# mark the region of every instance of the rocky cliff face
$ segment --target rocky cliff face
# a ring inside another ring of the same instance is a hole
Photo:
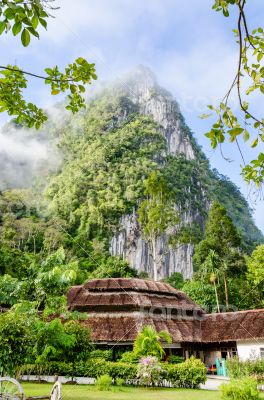
[[[123,83],[122,88],[128,97],[137,107],[140,113],[144,115],[149,115],[153,117],[154,121],[160,125],[161,131],[167,142],[167,149],[168,153],[175,155],[180,153],[184,154],[187,159],[190,160],[195,158],[195,153],[189,138],[183,131],[182,118],[178,104],[169,92],[158,86],[156,79],[152,72],[148,68],[139,66],[127,79],[125,85]]]
[[[185,156],[187,160],[191,160],[195,158],[195,150],[188,135],[184,129],[182,117],[177,103],[169,93],[157,85],[156,80],[152,73],[147,69],[143,67],[139,67],[126,81],[125,85],[121,83],[122,88],[127,96],[137,107],[140,113],[144,115],[150,115],[160,125],[160,129],[167,142],[167,152],[175,156],[181,154]],[[122,218],[118,231],[114,234],[111,242],[110,251],[112,255],[118,255],[128,260],[132,267],[141,272],[147,272],[150,277],[153,277],[153,261],[150,247],[147,242],[143,239],[137,220],[136,211],[131,215],[127,215]],[[174,249],[169,248],[167,234],[157,239],[157,246],[158,252],[161,256],[158,271],[158,280],[169,276],[175,272],[181,272],[185,278],[191,278],[193,271],[192,263],[193,245],[184,245]],[[194,211],[191,211],[182,215],[184,223],[194,222],[201,219],[198,213]]]

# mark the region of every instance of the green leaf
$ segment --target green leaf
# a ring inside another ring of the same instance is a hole
[[[13,26],[12,31],[14,36],[15,36],[20,33],[20,32],[22,28],[22,23],[20,22],[16,22]]]
[[[56,95],[60,93],[60,90],[52,90],[51,94],[54,95]]]
[[[47,29],[47,23],[45,19],[41,18],[39,18],[39,21],[42,26],[46,29]]]
[[[244,130],[243,137],[243,138],[245,142],[249,140],[250,136],[249,132],[246,130]]]
[[[53,70],[50,68],[46,68],[45,71],[47,74],[51,76],[52,74],[53,76]]]
[[[30,35],[27,29],[24,29],[22,32],[21,37],[21,41],[24,47],[27,47],[29,45],[30,41]]]
[[[234,128],[229,130],[228,129],[228,133],[231,135],[229,136],[236,136],[242,133],[244,130],[243,128]]]
[[[199,116],[199,118],[204,119],[206,119],[210,117],[211,116],[212,116],[211,112],[210,114],[203,114]]]
[[[15,13],[11,8],[7,8],[4,13],[4,14],[7,19],[13,19],[15,17]]]
[[[80,57],[76,59],[76,63],[80,65],[82,65],[85,61],[85,59],[81,57]]]
[[[38,33],[34,28],[30,27],[28,27],[27,30],[33,35],[38,38],[39,38],[39,34]]]
[[[37,17],[35,14],[31,20],[32,27],[35,29],[37,28],[39,21],[38,17]]]
[[[5,21],[1,21],[0,24],[0,36],[2,34],[6,27],[6,22]]]
[[[263,57],[263,53],[261,52],[259,52],[257,58],[258,62],[260,62],[261,61]]]
[[[254,148],[258,145],[258,138],[257,138],[251,143],[251,147]]]

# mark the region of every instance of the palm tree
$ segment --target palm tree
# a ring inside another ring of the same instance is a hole
[[[158,332],[151,326],[145,326],[141,332],[140,332],[135,340],[133,350],[136,355],[141,356],[154,356],[161,360],[165,353],[162,345],[162,341],[170,344],[172,343],[172,339],[170,335],[167,331],[162,331]]]
[[[216,283],[218,282],[218,277],[216,273],[212,272],[209,279],[212,284],[214,285],[214,289],[216,298],[217,308],[219,314],[220,312],[220,308],[218,295]]]
[[[208,255],[202,266],[202,267],[201,271],[203,275],[209,275],[209,280],[214,286],[216,301],[218,313],[220,313],[220,309],[219,300],[217,289],[217,284],[219,280],[218,276],[219,272],[220,260],[218,255],[214,250],[210,250]]]

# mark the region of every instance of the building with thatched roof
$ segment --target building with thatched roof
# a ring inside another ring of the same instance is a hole
[[[68,294],[68,309],[87,313],[88,317],[83,323],[91,328],[93,342],[103,348],[131,347],[138,333],[142,330],[143,326],[150,325],[154,326],[157,331],[166,330],[170,333],[173,341],[171,345],[167,345],[171,353],[187,357],[192,354],[199,357],[207,364],[214,364],[216,358],[227,358],[238,354],[242,358],[248,358],[254,352],[256,356],[264,356],[264,310],[254,310],[213,314],[207,314],[184,293],[164,283],[131,278],[123,278],[113,279],[94,279],[83,285],[72,287]]]

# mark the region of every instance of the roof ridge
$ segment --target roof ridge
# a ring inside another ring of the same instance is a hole
[[[230,314],[247,313],[251,313],[264,312],[264,308],[260,309],[245,310],[231,311],[227,312],[213,313],[207,313],[206,312],[205,317],[210,316],[222,315],[226,314]]]

